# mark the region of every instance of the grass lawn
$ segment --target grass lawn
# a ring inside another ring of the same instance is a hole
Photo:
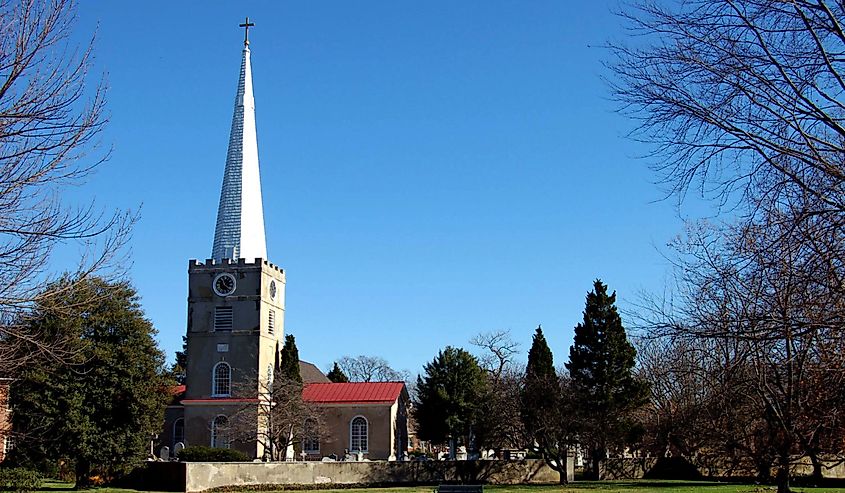
[[[590,492],[603,493],[772,493],[776,491],[775,487],[744,484],[678,481],[657,481],[642,480],[638,481],[580,481],[566,486],[548,485],[485,486],[485,492],[496,493],[586,493]],[[430,486],[405,487],[368,489],[346,489],[302,490],[303,492],[330,493],[432,493],[434,487]],[[53,492],[72,491],[73,483],[46,481],[40,492]],[[793,491],[812,493],[845,493],[845,488],[821,488],[793,487]],[[137,490],[110,488],[97,488],[90,490],[83,490],[92,493],[133,493]]]

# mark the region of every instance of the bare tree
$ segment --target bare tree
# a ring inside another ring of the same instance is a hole
[[[295,460],[295,449],[303,450],[303,443],[309,440],[319,441],[322,435],[324,421],[319,407],[302,399],[302,384],[290,378],[279,376],[269,379],[259,378],[257,399],[250,399],[228,419],[228,433],[231,440],[245,442],[257,441],[264,449],[264,459],[274,461]],[[255,381],[243,388],[243,396],[255,395]]]
[[[769,477],[774,458],[769,448],[757,438],[765,433],[765,424],[752,397],[755,383],[743,352],[744,343],[728,338],[705,339],[677,333],[656,337],[640,338],[637,345],[640,376],[649,382],[651,391],[649,403],[638,412],[645,433],[639,446],[647,453],[659,457],[683,457],[698,467],[709,470],[711,475],[732,475],[735,470],[744,476],[751,467],[762,478]]]
[[[480,333],[475,336],[468,342],[484,351],[479,357],[480,366],[492,376],[494,380],[500,378],[505,370],[512,369],[514,363],[513,358],[518,352],[520,347],[519,343],[515,342],[512,338],[509,330],[497,330],[495,331]]]
[[[519,417],[521,409],[520,394],[523,383],[523,371],[515,366],[514,356],[519,352],[519,344],[513,340],[509,330],[499,330],[477,334],[469,342],[484,351],[477,356],[479,364],[484,371],[487,382],[481,399],[484,404],[485,413],[481,413],[474,433],[480,449],[492,449],[496,455],[500,455],[502,449],[523,447],[526,441],[525,429]]]
[[[775,203],[785,191],[800,191],[815,201],[817,213],[845,211],[845,197],[842,192],[845,143],[845,103],[842,96],[845,91],[845,32],[841,29],[845,8],[842,3],[822,0],[696,0],[668,5],[646,1],[621,14],[637,39],[637,46],[613,45],[616,60],[609,62],[619,78],[611,82],[616,96],[630,114],[640,121],[639,137],[657,144],[655,166],[672,191],[683,196],[691,185],[697,185],[704,194],[712,192],[725,201],[750,199]]]
[[[756,419],[753,430],[738,430],[725,423],[723,429],[733,434],[729,443],[752,453],[761,476],[767,477],[766,457],[775,463],[779,491],[789,491],[790,467],[796,459],[808,455],[816,462],[823,443],[830,447],[826,452],[843,454],[843,443],[822,439],[831,431],[840,429],[841,388],[845,383],[845,368],[842,364],[844,290],[829,281],[840,273],[806,241],[806,235],[790,221],[781,221],[775,212],[767,212],[767,223],[721,228],[710,227],[690,228],[686,242],[680,243],[682,264],[677,303],[671,310],[656,309],[651,312],[662,314],[650,322],[653,333],[697,338],[725,352],[722,377],[734,386],[732,393],[752,400],[747,412]]]
[[[62,342],[28,330],[27,314],[44,293],[56,294],[37,288],[53,275],[49,270],[51,255],[57,247],[77,243],[87,252],[76,266],[68,266],[59,270],[75,271],[73,278],[83,281],[93,272],[102,270],[125,242],[133,217],[127,213],[105,214],[90,204],[77,207],[67,203],[61,196],[66,186],[81,183],[109,154],[98,151],[96,139],[106,120],[104,113],[105,100],[102,85],[90,87],[87,81],[91,47],[76,52],[68,43],[75,9],[71,0],[40,1],[32,0],[9,0],[0,3],[0,105],[0,261],[0,375],[12,375],[14,370],[34,357],[47,356],[64,359],[66,347]]]
[[[823,438],[841,426],[837,407],[844,371],[836,355],[842,350],[845,288],[845,165],[845,56],[845,4],[820,0],[695,0],[678,3],[643,2],[622,15],[638,38],[636,46],[613,45],[616,58],[610,64],[619,77],[611,82],[615,94],[627,112],[640,121],[637,137],[655,144],[654,165],[669,190],[682,200],[691,187],[734,208],[736,220],[732,225],[691,225],[685,241],[677,243],[679,280],[677,305],[656,307],[651,313],[672,314],[649,325],[654,330],[718,343],[736,363],[723,376],[751,399],[751,418],[741,430],[722,422],[738,448],[755,455],[761,476],[767,475],[766,460],[775,461],[779,492],[789,491],[789,461],[806,454],[817,464],[820,451],[842,452],[842,445]]]
[[[337,364],[345,375],[348,377],[350,382],[376,382],[399,381],[406,381],[410,380],[410,373],[406,371],[398,371],[392,368],[385,359],[377,356],[370,356],[360,355],[356,357],[344,356],[337,361]]]

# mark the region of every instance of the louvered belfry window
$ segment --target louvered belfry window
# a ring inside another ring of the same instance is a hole
[[[219,306],[215,307],[214,320],[214,331],[232,330],[233,326],[233,310],[231,306]]]

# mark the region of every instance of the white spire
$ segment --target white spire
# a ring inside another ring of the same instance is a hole
[[[244,47],[239,82],[236,97],[225,169],[219,205],[212,252],[212,258],[216,261],[226,258],[233,259],[243,258],[251,261],[256,258],[267,259],[266,248],[255,119],[255,109],[251,76],[250,53],[247,40]]]

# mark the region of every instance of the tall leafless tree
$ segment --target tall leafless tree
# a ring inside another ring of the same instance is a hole
[[[520,394],[523,383],[523,372],[515,363],[514,359],[519,349],[519,344],[512,339],[509,330],[498,330],[477,334],[469,342],[483,351],[477,356],[480,366],[484,370],[487,383],[481,398],[485,410],[479,418],[475,433],[478,448],[484,450],[492,449],[496,455],[500,455],[502,449],[514,449],[524,447],[527,440],[524,428],[520,419]]]
[[[843,152],[845,148],[845,33],[842,29],[845,4],[822,0],[695,0],[687,2],[643,2],[622,14],[637,37],[633,46],[620,44],[613,46],[616,59],[610,63],[619,78],[610,80],[616,96],[630,114],[639,120],[638,137],[657,144],[655,166],[672,191],[683,196],[695,184],[703,193],[713,192],[726,201],[739,198],[775,203],[785,190],[799,190],[815,200],[817,213],[845,211]]]
[[[360,355],[356,357],[344,356],[337,361],[338,366],[349,379],[350,382],[376,382],[399,381],[410,381],[410,372],[393,369],[383,357]]]
[[[781,222],[770,211],[768,223],[719,228],[705,227],[690,229],[686,241],[679,245],[683,262],[675,307],[668,309],[655,307],[650,313],[663,315],[649,322],[653,335],[689,337],[703,341],[709,347],[723,351],[710,353],[725,358],[719,361],[722,379],[730,384],[729,391],[753,404],[745,410],[763,424],[746,433],[727,422],[718,423],[730,435],[728,443],[747,452],[755,461],[761,476],[767,476],[766,457],[774,463],[779,490],[789,490],[790,468],[796,459],[808,455],[817,464],[820,451],[843,454],[843,442],[825,438],[841,428],[841,389],[845,384],[845,367],[842,362],[845,291],[830,282],[830,263],[813,250],[792,221]]]
[[[72,278],[84,281],[90,273],[102,270],[115,256],[126,239],[134,217],[127,213],[108,214],[100,211],[91,203],[79,207],[70,203],[62,195],[68,186],[80,183],[106,159],[108,152],[98,151],[97,138],[105,123],[103,86],[89,84],[91,46],[77,51],[68,42],[76,9],[71,0],[7,0],[0,2],[0,365],[0,376],[13,375],[16,368],[35,357],[66,358],[65,347],[61,341],[30,330],[26,318],[34,303],[44,303],[39,297],[54,294],[39,288],[54,270],[74,272]],[[85,253],[77,265],[53,267],[49,261],[56,248],[78,243]]]
[[[779,492],[789,491],[789,464],[793,458],[808,455],[816,462],[824,442],[828,452],[841,452],[842,445],[823,439],[841,423],[834,403],[840,400],[843,368],[835,355],[842,352],[845,288],[845,189],[845,56],[845,4],[823,0],[694,0],[687,2],[641,2],[621,14],[636,35],[631,44],[613,45],[615,78],[609,81],[624,110],[639,121],[636,137],[655,144],[653,164],[662,181],[681,201],[691,188],[732,207],[733,222],[712,226],[692,225],[678,248],[679,293],[674,307],[657,306],[651,313],[672,314],[667,320],[652,320],[652,329],[724,344],[747,386],[737,388],[752,400],[753,417],[745,430],[733,429],[737,445],[755,450],[762,475],[767,453],[776,464]]]

